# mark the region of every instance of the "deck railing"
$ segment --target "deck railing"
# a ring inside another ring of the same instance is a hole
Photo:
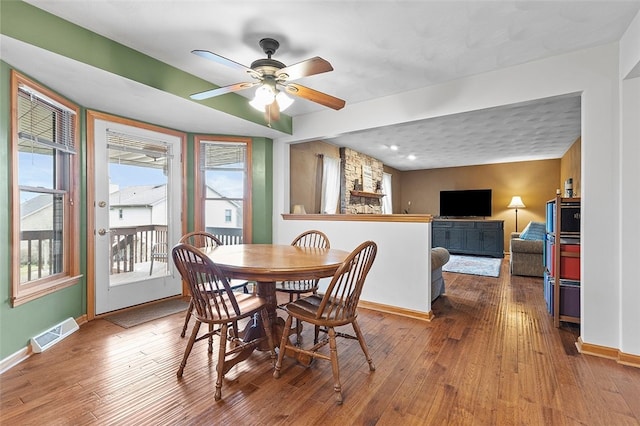
[[[111,274],[135,271],[135,263],[151,262],[152,249],[162,247],[164,253],[168,253],[167,225],[145,225],[139,226],[110,228]],[[53,230],[39,230],[35,231],[21,231],[22,250],[21,255],[22,272],[24,276],[21,281],[26,282],[51,275],[57,272],[56,262],[62,257],[55,254],[55,236]],[[207,231],[215,235],[224,245],[241,244],[243,241],[241,228],[229,228],[207,227]],[[155,261],[162,260],[155,257]]]
[[[62,263],[61,264],[62,254],[59,246],[57,251],[55,246],[61,244],[61,237],[59,234],[56,242],[56,236],[54,230],[25,230],[20,232],[21,238],[21,251],[20,255],[21,271],[21,282],[27,282],[52,275],[61,271]]]
[[[150,262],[153,255],[153,261],[167,261],[166,256],[169,252],[167,230],[167,225],[147,225],[133,227],[111,228],[112,265],[111,273],[133,272],[136,263]],[[207,231],[216,236],[224,245],[241,244],[243,240],[242,235],[242,228],[227,228],[207,227]],[[165,254],[164,260],[157,253]]]
[[[234,245],[243,243],[243,235],[242,228],[215,227],[206,227],[206,231],[214,235],[221,241],[223,245]]]
[[[167,244],[167,225],[143,225],[137,226],[113,228],[110,229],[111,246],[111,257],[112,261],[111,274],[134,271],[136,263],[150,262],[153,247],[159,244]]]

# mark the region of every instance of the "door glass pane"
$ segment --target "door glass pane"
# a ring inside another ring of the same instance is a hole
[[[244,200],[246,192],[246,144],[242,143],[218,142],[207,142],[202,144],[202,167],[204,171],[205,217],[205,230],[215,235],[225,244],[239,244],[243,242],[244,206]]]
[[[167,235],[169,223],[168,214],[170,191],[168,187],[169,148],[165,144],[114,133],[108,134],[109,176],[109,216],[111,268],[110,282],[111,286],[134,282],[149,278],[168,275],[168,246]]]

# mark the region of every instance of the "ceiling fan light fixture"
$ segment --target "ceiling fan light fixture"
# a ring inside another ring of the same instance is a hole
[[[249,102],[251,106],[260,111],[264,112],[266,105],[270,105],[275,100],[275,94],[274,90],[270,85],[266,84],[261,84],[256,90],[255,95],[253,100]]]
[[[292,104],[294,100],[288,96],[282,91],[279,91],[275,98],[281,112],[287,109]]]
[[[266,108],[266,104],[259,102],[255,99],[254,99],[249,102],[249,103],[253,108],[261,112],[264,112]]]

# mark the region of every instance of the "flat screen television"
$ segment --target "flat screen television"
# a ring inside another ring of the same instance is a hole
[[[492,215],[492,189],[476,189],[474,190],[454,190],[440,191],[440,217],[488,217]]]

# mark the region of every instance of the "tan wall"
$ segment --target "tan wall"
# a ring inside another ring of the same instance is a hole
[[[291,181],[290,188],[290,212],[293,212],[293,206],[297,204],[303,204],[307,213],[320,213],[322,177],[322,154],[334,158],[340,158],[339,148],[333,145],[320,141],[304,143],[290,145],[290,177]]]
[[[580,195],[580,170],[581,142],[579,138],[561,159],[424,170],[402,172],[384,165],[384,171],[392,174],[393,190],[393,213],[403,213],[408,208],[409,213],[439,215],[439,190],[492,188],[493,206],[493,215],[490,219],[505,220],[505,249],[508,250],[510,233],[515,231],[515,211],[506,207],[514,195],[520,195],[527,208],[518,210],[518,230],[521,231],[531,221],[545,222],[545,203],[554,197],[557,189],[564,190],[564,178],[573,177],[574,191]],[[323,142],[317,141],[291,145],[291,205],[303,204],[308,213],[319,213],[322,163],[318,154],[329,155],[339,159],[339,147]]]
[[[574,197],[580,197],[581,191],[581,138],[578,138],[574,143],[567,151],[561,159],[560,180],[558,186],[561,190],[564,195],[564,183],[570,176],[573,180],[573,187]]]
[[[509,250],[509,234],[515,230],[515,211],[506,207],[514,195],[520,195],[527,208],[518,210],[518,230],[520,231],[531,221],[545,221],[545,203],[554,197],[560,177],[560,159],[535,161],[425,170],[402,172],[401,205],[402,209],[406,208],[411,201],[410,213],[423,213],[439,216],[439,194],[441,190],[492,189],[493,206],[491,219],[504,220],[505,242],[505,250]]]

